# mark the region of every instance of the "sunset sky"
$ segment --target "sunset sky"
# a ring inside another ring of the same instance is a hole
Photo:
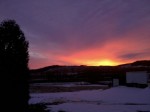
[[[140,60],[150,60],[150,0],[0,0],[0,21],[7,19],[14,19],[20,26],[26,37],[29,42],[29,52],[30,56],[29,67],[32,68],[37,68],[52,65],[112,65],[116,65],[135,61]]]

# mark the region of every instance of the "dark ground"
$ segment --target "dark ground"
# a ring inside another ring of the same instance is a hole
[[[75,91],[88,90],[92,90],[103,89],[107,89],[110,87],[106,86],[93,86],[95,85],[91,86],[87,85],[81,86],[73,86],[69,87],[59,86],[52,86],[54,85],[49,86],[35,85],[30,85],[30,93],[43,93],[54,92],[52,93],[57,92],[71,92]]]

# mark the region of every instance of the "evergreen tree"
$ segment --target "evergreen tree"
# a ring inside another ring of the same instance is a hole
[[[6,20],[2,22],[1,21],[0,28],[0,71],[1,79],[2,93],[2,97],[6,99],[0,101],[3,103],[2,107],[8,107],[2,112],[10,112],[8,111],[15,112],[27,112],[29,95],[28,86],[28,78],[29,74],[28,63],[29,58],[28,53],[28,43],[25,39],[25,37],[18,24],[13,20]]]

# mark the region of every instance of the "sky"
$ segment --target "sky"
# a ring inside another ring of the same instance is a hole
[[[125,63],[132,62],[139,60],[150,60],[150,0],[0,0],[0,22],[7,19],[12,19],[16,21],[19,25],[21,29],[24,33],[26,38],[29,42],[29,56],[30,54],[29,68],[38,68],[46,66],[55,65],[90,65],[94,66],[105,65],[117,65]]]

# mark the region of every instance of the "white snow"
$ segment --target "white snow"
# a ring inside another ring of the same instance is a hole
[[[143,111],[150,112],[150,88],[148,87],[144,89],[119,86],[120,87],[115,87],[105,90],[92,90],[84,91],[72,92],[52,93],[31,93],[31,98],[29,102],[29,103],[33,104],[38,103],[49,103],[58,102],[61,104],[55,105],[48,105],[48,108],[51,108],[54,112],[58,112],[59,110],[63,110],[67,112],[134,112]]]
[[[139,106],[141,105],[104,105],[88,104],[81,104],[83,103],[79,104],[81,103],[76,104],[72,103],[64,103],[64,104],[53,106],[52,108],[54,112],[58,112],[60,110],[65,110],[67,112],[139,112],[137,111],[144,112],[150,112],[150,106],[145,105]]]

